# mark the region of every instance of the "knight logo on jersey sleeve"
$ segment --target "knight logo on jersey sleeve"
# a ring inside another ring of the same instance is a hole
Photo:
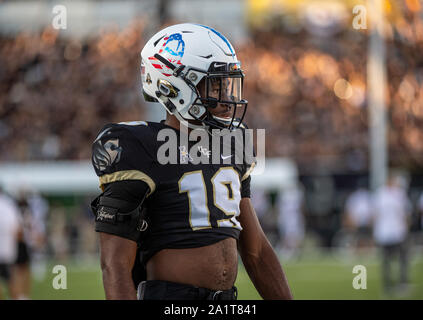
[[[121,157],[122,149],[119,145],[119,139],[115,138],[116,139],[111,139],[107,140],[103,143],[100,139],[96,141],[93,147],[93,164],[95,168],[99,171],[103,171],[114,164],[119,162]]]

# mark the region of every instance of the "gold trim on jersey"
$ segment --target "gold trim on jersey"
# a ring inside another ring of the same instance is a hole
[[[126,170],[124,171],[119,171],[109,174],[104,175],[99,177],[100,185],[101,189],[104,184],[105,184],[117,181],[132,180],[140,180],[145,182],[149,186],[150,190],[147,196],[151,195],[155,190],[156,186],[152,178],[149,177],[149,176],[142,172],[137,170]]]
[[[250,175],[256,164],[256,162],[253,162],[250,167],[243,176],[241,180],[242,181],[243,181],[248,178],[249,174]]]

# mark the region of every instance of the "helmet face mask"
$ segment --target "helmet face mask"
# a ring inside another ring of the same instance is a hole
[[[208,71],[197,86],[198,92],[198,97],[194,102],[192,107],[193,111],[202,110],[206,111],[197,116],[190,111],[191,115],[207,125],[212,129],[227,129],[232,130],[240,125],[245,114],[248,102],[242,99],[243,74],[240,69],[229,72],[225,70],[217,71]],[[237,117],[237,111],[242,108],[243,110],[241,117]],[[214,62],[223,68],[227,68],[227,64]]]
[[[242,120],[245,114],[248,102],[242,99],[242,89],[244,75],[231,45],[228,40],[215,30],[205,26],[190,24],[181,24],[166,28],[158,33],[149,40],[142,51],[141,76],[144,96],[146,100],[158,102],[166,108],[167,112],[176,116],[179,121],[187,121],[190,128],[197,128],[201,127],[207,129],[227,129],[232,130],[241,125]],[[239,118],[236,117],[240,109],[244,109]]]

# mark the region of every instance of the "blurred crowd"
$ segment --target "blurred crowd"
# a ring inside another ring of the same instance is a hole
[[[142,42],[139,27],[133,26],[122,32],[107,32],[98,38],[81,42],[75,39],[60,39],[56,31],[48,28],[40,34],[20,34],[13,38],[0,38],[0,55],[2,62],[0,69],[0,122],[1,160],[6,161],[82,159],[90,159],[90,145],[97,132],[105,123],[142,118],[142,108],[139,95],[138,68],[140,64],[139,53]]]
[[[12,38],[0,36],[0,118],[0,161],[81,159],[89,159],[91,141],[104,123],[145,119],[145,104],[140,93],[139,64],[139,52],[145,41],[143,23],[135,23],[122,30],[109,30],[92,39],[76,39],[60,37],[57,31],[47,27],[42,33],[22,33]],[[252,32],[249,40],[237,46],[238,55],[246,72],[244,96],[250,101],[246,121],[252,128],[265,128],[267,132],[267,156],[286,156],[296,160],[301,172],[315,171],[320,168],[341,172],[362,172],[367,170],[368,158],[368,123],[366,91],[367,32],[347,27],[329,36],[311,35],[305,28],[293,32],[283,28]],[[423,133],[420,129],[423,122],[423,58],[420,53],[423,45],[423,23],[418,15],[409,15],[389,29],[387,40],[388,114],[390,165],[419,169],[423,164]]]
[[[347,27],[330,36],[322,36],[312,35],[305,29],[290,33],[281,28],[257,32],[248,44],[241,48],[239,55],[247,71],[246,94],[251,106],[247,116],[251,127],[267,128],[267,134],[273,138],[268,142],[267,151],[271,156],[287,156],[295,159],[301,171],[314,172],[320,167],[339,172],[359,172],[367,169],[369,140],[368,129],[368,117],[366,85],[368,52],[368,32],[355,30]],[[423,163],[423,146],[420,142],[423,138],[423,58],[421,54],[423,47],[423,20],[419,13],[407,15],[398,23],[387,26],[386,48],[387,82],[388,138],[391,166],[421,167]]]

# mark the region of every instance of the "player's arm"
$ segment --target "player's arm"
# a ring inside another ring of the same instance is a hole
[[[256,214],[251,202],[250,198],[242,198],[240,205],[240,222],[243,229],[241,232],[239,242],[239,250],[242,261],[252,282],[263,299],[291,299],[293,298],[285,275],[279,260],[264,233],[257,218]]]
[[[121,126],[115,125],[108,125],[100,132],[93,145],[93,165],[98,176],[104,192],[92,202],[92,208],[95,215],[95,230],[100,233],[101,263],[105,293],[107,299],[136,299],[136,290],[132,276],[132,272],[137,252],[137,245],[140,241],[144,217],[142,215],[141,207],[145,198],[154,191],[154,183],[145,172],[140,171],[140,168],[148,168],[148,159],[145,155],[143,148],[130,132]]]
[[[137,244],[140,240],[141,233],[139,229],[142,223],[142,218],[139,208],[145,196],[149,190],[148,185],[141,181],[118,181],[105,186],[104,192],[98,199],[98,203],[96,207],[96,223],[95,227],[96,231],[100,233],[100,244],[101,266],[106,299],[136,299],[136,289],[132,277],[132,271],[135,261],[137,250]]]
[[[249,276],[257,290],[263,299],[291,299],[293,298],[285,275],[279,260],[263,231],[257,217],[250,199],[250,176],[242,182],[240,208],[240,215],[239,219],[243,229],[240,234],[240,238],[238,244],[238,248],[241,258]]]
[[[136,242],[117,236],[111,234],[100,232],[101,267],[103,276],[103,284],[107,301],[108,300],[136,300],[137,298],[132,279],[131,271],[135,261],[137,246]]]

